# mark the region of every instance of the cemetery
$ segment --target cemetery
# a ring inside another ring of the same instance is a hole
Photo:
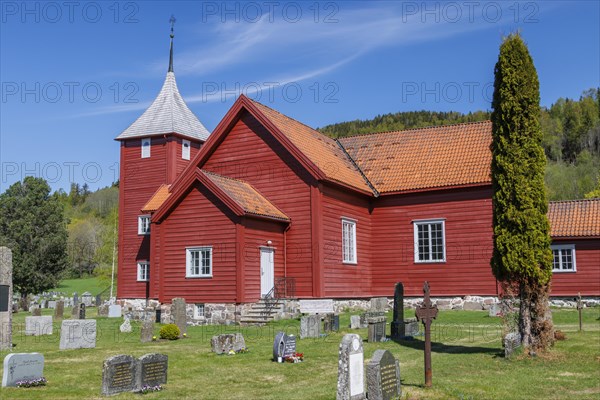
[[[141,389],[142,370],[144,379],[162,390],[147,395],[153,398],[245,398],[334,399],[342,390],[349,398],[390,399],[401,392],[401,399],[471,398],[501,399],[554,398],[587,399],[598,395],[598,376],[600,321],[598,308],[583,308],[581,333],[577,308],[553,309],[554,323],[568,338],[557,342],[547,355],[529,359],[516,350],[512,356],[506,358],[502,344],[502,319],[484,311],[440,310],[430,324],[432,385],[427,389],[424,377],[424,326],[420,320],[416,332],[414,328],[415,309],[402,309],[405,331],[402,337],[392,338],[392,323],[400,318],[392,309],[363,317],[364,311],[347,309],[337,315],[339,323],[338,330],[324,328],[328,318],[303,317],[273,322],[263,326],[208,325],[187,327],[186,340],[151,341],[149,335],[157,336],[163,324],[130,319],[131,332],[121,332],[124,317],[97,316],[97,307],[88,307],[85,320],[72,319],[67,310],[62,320],[54,318],[54,309],[41,309],[41,318],[52,319],[52,329],[38,326],[39,334],[29,335],[25,319],[32,318],[30,311],[14,313],[12,323],[12,351],[5,349],[0,353],[5,367],[27,361],[28,370],[13,366],[14,382],[17,375],[47,380],[46,386],[28,388],[8,386],[0,388],[0,398],[29,399],[102,398],[104,392],[118,398],[139,398],[135,392]],[[351,328],[351,319],[385,320],[385,338],[369,342],[369,323]],[[249,347],[249,353],[228,357],[217,353]],[[303,363],[280,362],[293,353],[303,353]],[[305,322],[303,327],[302,319],[318,322],[318,328]],[[313,336],[302,338],[301,333],[305,330]],[[147,367],[143,360],[150,360],[154,363]]]

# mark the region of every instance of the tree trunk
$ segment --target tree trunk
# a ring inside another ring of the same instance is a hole
[[[519,321],[519,330],[522,337],[522,344],[526,350],[532,355],[539,351],[547,350],[554,342],[554,331],[551,312],[548,305],[549,285],[540,285],[523,282],[520,285],[520,300],[521,298]]]
[[[530,289],[525,282],[520,282],[520,302],[519,325],[519,331],[521,335],[522,344],[526,349],[530,347],[531,343],[531,302]]]
[[[21,295],[20,304],[23,311],[29,311],[29,306],[27,300],[27,298],[28,294],[22,292]]]

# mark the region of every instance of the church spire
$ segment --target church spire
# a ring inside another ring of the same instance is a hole
[[[169,21],[171,23],[170,44],[170,50],[169,65],[168,72],[173,72],[173,47],[174,29],[174,25],[176,21],[175,17],[172,15]]]

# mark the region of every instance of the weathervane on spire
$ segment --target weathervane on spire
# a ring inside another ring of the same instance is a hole
[[[173,47],[174,29],[174,25],[176,21],[174,15],[171,15],[170,19],[169,21],[171,25],[170,42],[170,52],[169,65],[168,72],[173,72]]]

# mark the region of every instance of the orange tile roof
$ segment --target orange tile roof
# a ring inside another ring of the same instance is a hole
[[[600,199],[590,199],[588,200],[558,201],[549,203],[548,217],[551,227],[551,237],[600,237]]]
[[[491,152],[489,147],[491,143],[491,121],[479,122],[363,135],[341,138],[340,142],[378,192],[382,193],[487,183],[491,182],[490,175]]]
[[[327,178],[364,191],[373,192],[359,171],[355,166],[352,161],[341,148],[336,141],[301,123],[270,108],[262,104],[252,100],[253,104],[305,155],[312,163],[318,167]]]
[[[169,191],[170,185],[162,184],[149,200],[143,207],[141,211],[145,213],[148,212],[154,212],[169,198],[171,194]]]
[[[200,171],[224,192],[247,213],[262,216],[288,221],[291,219],[280,210],[249,184],[243,181],[216,174],[205,170]]]

